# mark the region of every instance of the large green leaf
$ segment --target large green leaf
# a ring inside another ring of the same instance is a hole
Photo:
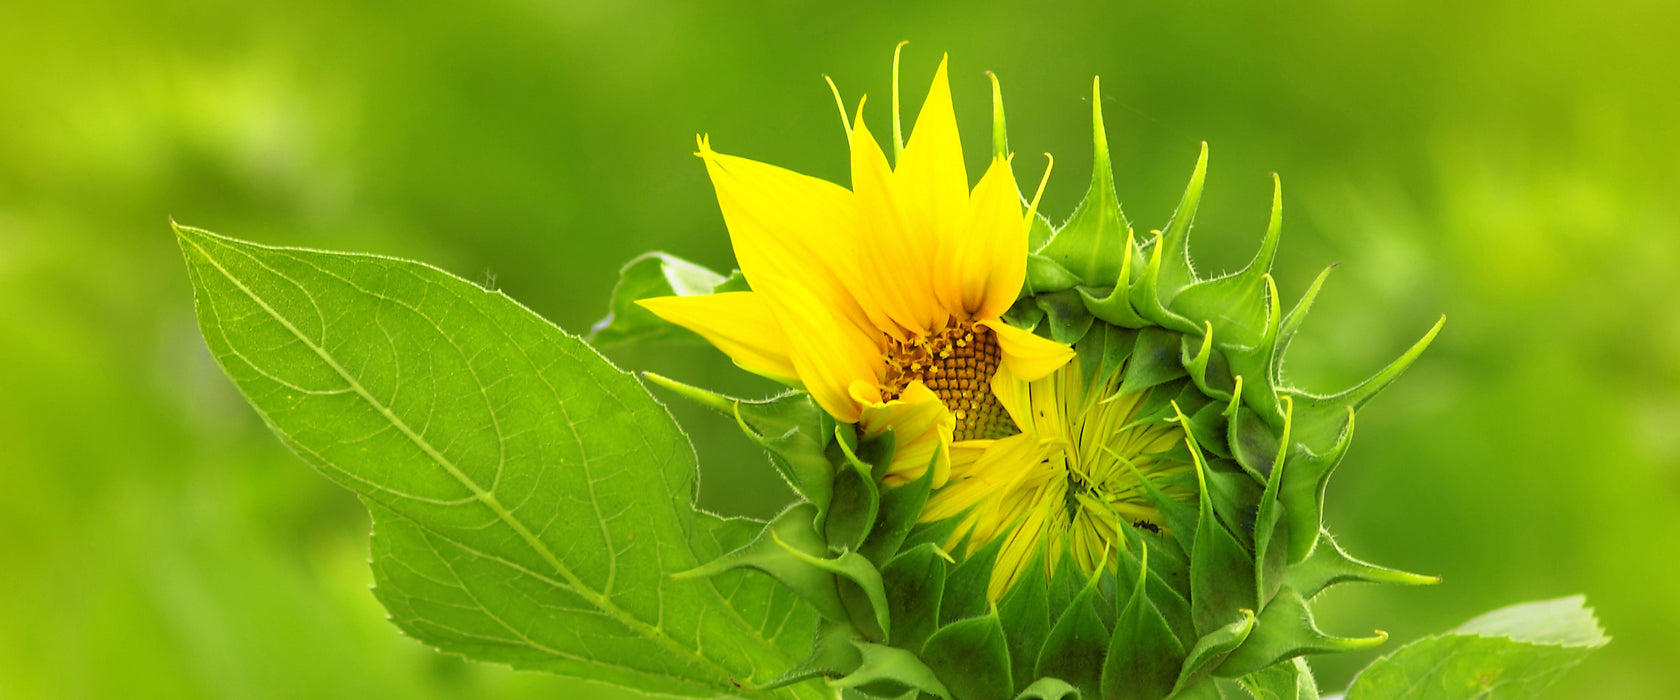
[[[802,659],[813,626],[803,603],[776,597],[745,574],[684,582],[667,577],[745,541],[757,527],[698,514],[692,507],[696,463],[691,446],[665,410],[635,381],[584,344],[504,296],[425,265],[382,257],[263,247],[180,226],[176,232],[193,282],[201,327],[211,351],[251,404],[283,441],[324,475],[359,494],[374,516],[376,593],[401,629],[427,644],[472,658],[599,680],[668,696],[766,695],[757,689]],[[778,692],[822,698],[819,688],[806,684]]]
[[[1536,697],[1559,677],[1608,640],[1581,596],[1512,606],[1476,618],[1449,633],[1418,640],[1371,664],[1356,677],[1347,694],[1348,700],[1390,700],[1404,698],[1451,700],[1470,699],[1505,700]]]

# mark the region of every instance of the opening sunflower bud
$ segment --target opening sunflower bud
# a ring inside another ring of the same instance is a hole
[[[907,144],[899,145],[895,54],[893,165],[857,111],[845,124],[851,158],[850,189],[715,151],[704,137],[700,144],[748,290],[639,299],[641,306],[704,337],[743,367],[802,390],[766,403],[741,402],[661,379],[662,383],[731,413],[772,454],[802,498],[750,544],[688,575],[752,568],[774,576],[825,618],[810,659],[777,683],[821,677],[876,697],[915,691],[952,700],[1007,699],[1030,688],[1078,690],[1087,698],[1159,698],[1263,671],[1275,678],[1310,677],[1300,655],[1363,648],[1382,638],[1338,638],[1316,629],[1306,606],[1325,585],[1348,580],[1424,583],[1432,580],[1357,562],[1321,535],[1324,483],[1347,450],[1355,410],[1402,371],[1433,335],[1360,387],[1324,398],[1281,384],[1281,358],[1315,292],[1285,315],[1268,272],[1281,228],[1280,198],[1254,263],[1224,278],[1199,279],[1188,257],[1188,235],[1206,169],[1205,146],[1176,215],[1163,229],[1140,242],[1118,208],[1097,95],[1094,99],[1095,167],[1088,196],[1064,226],[1049,227],[1027,206],[1011,171],[999,84],[994,75],[994,158],[970,189],[942,61]]]

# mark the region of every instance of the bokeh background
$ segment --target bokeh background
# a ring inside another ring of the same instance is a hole
[[[601,316],[619,265],[654,248],[727,270],[731,253],[692,139],[708,131],[718,148],[845,182],[844,138],[823,73],[885,125],[892,45],[904,38],[907,119],[946,50],[971,163],[982,162],[988,123],[988,69],[1002,77],[1020,178],[1036,182],[1045,150],[1058,157],[1043,211],[1062,218],[1083,193],[1089,165],[1090,78],[1100,74],[1121,199],[1140,230],[1164,224],[1204,140],[1212,142],[1211,173],[1192,248],[1207,270],[1244,264],[1264,227],[1273,170],[1284,178],[1287,225],[1277,275],[1287,302],[1325,265],[1342,263],[1289,360],[1289,377],[1308,388],[1335,390],[1382,366],[1445,312],[1446,331],[1406,378],[1362,413],[1355,447],[1331,486],[1330,521],[1357,555],[1446,578],[1437,588],[1335,590],[1320,608],[1325,627],[1353,634],[1381,627],[1403,642],[1507,603],[1585,592],[1615,640],[1553,691],[1556,698],[1680,698],[1680,270],[1680,6],[1659,0],[1311,1],[1280,7],[1190,1],[1117,8],[1071,3],[537,2],[72,2],[0,2],[0,498],[0,695],[7,697],[631,697],[614,689],[465,663],[424,649],[389,625],[368,590],[365,511],[276,442],[216,368],[200,341],[168,218],[260,242],[367,251],[428,261],[500,288],[566,328],[582,332]],[[679,404],[705,467],[701,501],[726,513],[770,514],[788,494],[728,422]],[[769,392],[707,349],[616,348],[614,360],[739,392]],[[1326,688],[1339,687],[1369,657],[1318,664]]]

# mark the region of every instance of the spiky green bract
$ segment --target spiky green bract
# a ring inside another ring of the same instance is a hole
[[[1181,202],[1168,225],[1141,240],[1120,212],[1111,177],[1098,96],[1093,97],[1096,145],[1091,189],[1075,214],[1037,254],[1054,265],[1029,266],[1029,282],[1013,318],[1035,322],[1039,334],[1073,343],[1082,358],[1108,356],[1116,339],[1131,338],[1129,351],[1122,354],[1123,392],[1148,388],[1171,395],[1170,383],[1183,380],[1197,402],[1174,403],[1170,412],[1158,417],[1184,426],[1200,505],[1174,505],[1155,484],[1144,483],[1167,528],[1165,552],[1184,552],[1187,572],[1154,556],[1173,592],[1188,602],[1187,621],[1162,616],[1154,626],[1177,630],[1176,643],[1152,642],[1163,659],[1182,659],[1171,684],[1181,693],[1210,675],[1235,676],[1294,665],[1296,656],[1366,646],[1381,638],[1344,639],[1319,632],[1305,602],[1326,586],[1352,580],[1418,584],[1437,580],[1366,564],[1346,555],[1323,531],[1322,506],[1326,482],[1351,445],[1355,412],[1413,362],[1440,329],[1439,323],[1389,367],[1349,390],[1321,396],[1282,383],[1282,358],[1324,281],[1322,275],[1294,310],[1285,313],[1269,273],[1282,231],[1281,185],[1274,176],[1274,200],[1268,224],[1252,262],[1232,274],[1203,279],[1188,255],[1189,236],[1208,170],[1204,144]],[[1130,609],[1143,606],[1135,593],[1120,617],[1133,627],[1154,618]],[[1109,650],[1131,659],[1136,667],[1138,649],[1123,646]],[[1118,683],[1107,687],[1108,695],[1124,692]],[[1081,305],[1069,307],[1070,291]]]
[[[1159,512],[1158,523],[1118,522],[1120,536],[1094,574],[1043,547],[1000,598],[988,599],[988,586],[1003,540],[952,542],[953,520],[917,523],[930,483],[888,487],[881,481],[894,444],[891,435],[860,443],[855,430],[836,425],[800,393],[758,403],[725,398],[656,377],[656,382],[736,416],[751,438],[771,451],[777,466],[805,501],[768,525],[769,544],[757,540],[708,569],[751,566],[789,583],[827,619],[806,669],[820,668],[840,686],[867,694],[914,692],[954,700],[1076,696],[1093,700],[1228,697],[1315,698],[1316,690],[1301,655],[1366,648],[1384,637],[1340,638],[1317,629],[1307,602],[1324,588],[1349,580],[1417,584],[1436,580],[1366,564],[1348,556],[1322,529],[1325,484],[1351,445],[1355,411],[1398,376],[1435,336],[1439,324],[1390,366],[1350,390],[1319,396],[1282,383],[1281,360],[1321,287],[1323,275],[1288,313],[1269,273],[1282,230],[1281,186],[1276,180],[1269,222],[1253,260],[1236,273],[1204,280],[1188,256],[1188,240],[1208,168],[1204,145],[1177,211],[1163,229],[1140,237],[1119,209],[1097,95],[1093,100],[1095,165],[1088,194],[1065,225],[1035,237],[1022,294],[1005,319],[1075,348],[1085,383],[1140,397],[1134,422],[1182,427],[1185,439],[1167,455],[1192,468],[1154,479],[1132,468],[1139,491]],[[1006,149],[1001,110],[994,114],[994,147]]]

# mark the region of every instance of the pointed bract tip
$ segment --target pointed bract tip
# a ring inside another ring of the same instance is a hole
[[[1040,200],[1045,190],[1054,165],[1054,156],[1047,152],[1043,154],[1047,159],[1046,169],[1031,201],[1024,217],[1024,224],[1029,232],[1035,219]]]
[[[990,79],[992,85],[993,103],[993,149],[994,157],[1006,157],[1009,151],[1008,147],[1005,115],[1001,93],[1001,84],[996,74],[989,70],[985,73]]]
[[[848,118],[847,111],[845,110],[843,98],[836,84],[829,75],[824,74],[823,78],[829,87],[830,87],[842,120],[842,124],[849,141],[853,128]]]
[[[1106,135],[1106,129],[1102,113],[1100,91],[1100,77],[1093,76],[1092,99],[1093,133],[1096,161],[1093,165],[1093,181],[1104,175],[1111,176],[1111,166],[1108,166],[1108,149]]]
[[[678,381],[650,371],[643,371],[639,375],[650,382],[690,400],[718,411],[725,413],[736,413],[735,407],[740,401],[732,398]]]

